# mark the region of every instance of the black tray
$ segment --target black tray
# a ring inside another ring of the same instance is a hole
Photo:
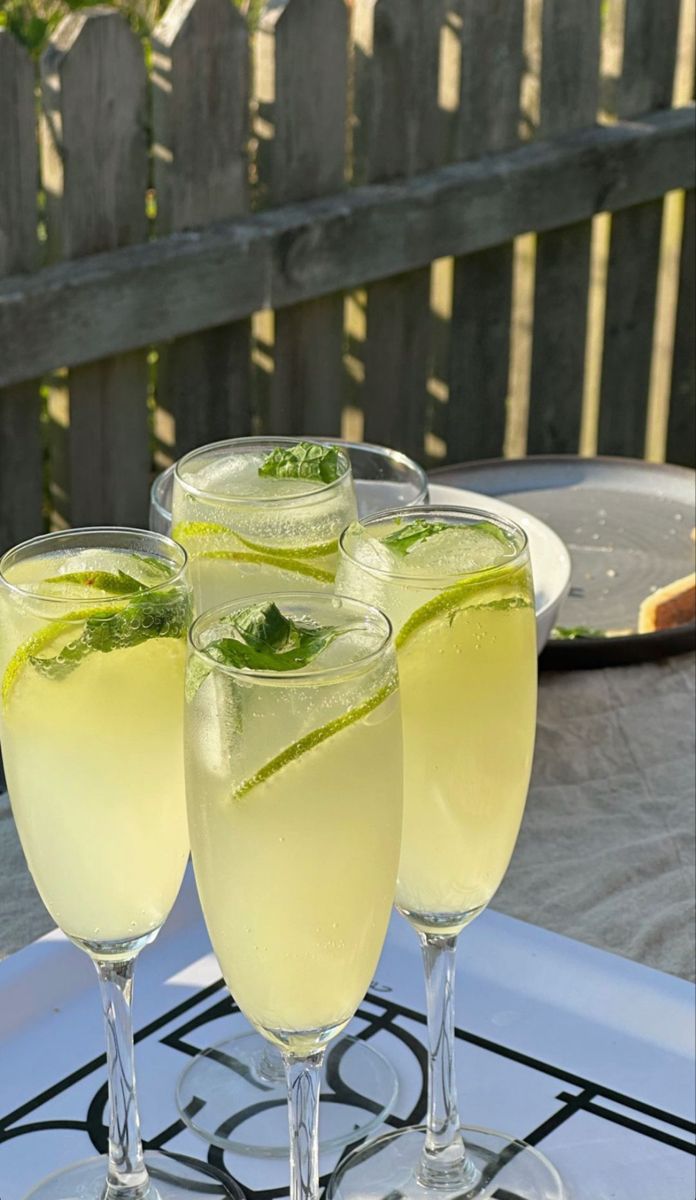
[[[637,629],[639,603],[655,590],[693,571],[696,548],[690,534],[696,523],[696,474],[687,468],[620,458],[582,458],[574,456],[536,456],[513,460],[495,459],[433,470],[433,479],[506,499],[542,519],[564,539],[574,564],[570,593],[560,610],[559,625],[606,629]],[[628,633],[621,636],[551,640],[540,658],[545,668],[585,668],[636,663],[696,649],[696,623],[692,622],[675,628],[648,634]]]

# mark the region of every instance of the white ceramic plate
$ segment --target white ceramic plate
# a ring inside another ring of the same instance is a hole
[[[430,504],[477,508],[506,517],[523,527],[528,537],[534,579],[538,653],[543,649],[557,620],[558,612],[570,586],[571,564],[569,552],[560,537],[538,518],[500,499],[452,486],[430,482],[429,487]]]

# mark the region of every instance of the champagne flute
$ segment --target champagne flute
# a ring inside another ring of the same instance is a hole
[[[163,1155],[143,1156],[136,1096],[131,1005],[135,959],[157,935],[177,896],[188,855],[183,772],[183,694],[186,636],[192,610],[184,550],[168,538],[142,531],[108,528],[49,534],[18,546],[0,558],[0,740],[13,812],[30,871],[49,912],[68,937],[94,960],[99,978],[106,1031],[110,1111],[109,1154],[67,1168],[38,1185],[30,1195],[38,1200],[188,1200],[196,1187],[221,1197],[234,1194],[205,1166]]]
[[[324,441],[265,437],[236,439],[203,447],[181,458],[173,473],[173,536],[187,548],[197,613],[257,592],[296,590],[312,594],[333,592],[340,533],[356,515],[351,448]],[[201,1137],[224,1150],[264,1157],[288,1157],[285,1072],[280,1053],[254,1030],[229,1033],[189,1062],[177,1082],[176,1102],[183,1120]],[[376,1130],[393,1106],[399,1084],[389,1061],[365,1040],[347,1036],[329,1052],[340,1065],[341,1079],[352,1082],[348,1095],[333,1094],[322,1121],[322,1150],[336,1149]],[[422,484],[413,477],[420,469],[385,452],[364,447],[364,470],[371,464],[372,499],[384,487],[403,491]]]
[[[216,608],[198,618],[190,633],[185,730],[187,803],[194,870],[209,934],[225,978],[240,1009],[267,1041],[281,1052],[287,1076],[292,1200],[318,1200],[318,1125],[321,1070],[325,1049],[351,1019],[371,980],[386,932],[396,882],[402,819],[402,743],[395,654],[390,623],[378,610],[359,602],[322,594],[278,593]]]
[[[489,904],[507,869],[521,822],[531,772],[536,714],[536,632],[531,571],[524,531],[497,516],[468,509],[423,507],[385,512],[349,527],[342,536],[338,588],[380,607],[390,616],[396,631],[404,726],[404,830],[396,905],[418,934],[425,968],[429,1046],[427,1125],[386,1135],[348,1155],[337,1171],[326,1194],[332,1200],[382,1200],[387,1193],[403,1200],[469,1200],[506,1194],[521,1200],[560,1200],[564,1192],[556,1169],[533,1147],[509,1135],[461,1125],[457,1107],[454,996],[457,935]]]

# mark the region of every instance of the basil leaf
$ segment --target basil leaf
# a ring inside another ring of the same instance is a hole
[[[125,608],[110,614],[99,613],[86,619],[80,636],[64,647],[56,656],[49,658],[31,656],[29,660],[35,669],[49,679],[60,680],[68,676],[92,652],[105,653],[138,645],[154,637],[183,637],[191,618],[191,608],[188,594],[171,590],[163,592],[150,592],[133,598]]]
[[[301,442],[291,447],[285,448],[278,447],[269,453],[258,470],[259,476],[290,479],[306,479],[324,483],[332,483],[345,473],[345,461],[338,447],[306,442]]]
[[[295,623],[281,612],[275,603],[269,601],[235,613],[223,623],[235,636],[222,638],[206,645],[205,653],[219,663],[241,669],[284,672],[301,669],[306,666],[342,632],[334,627],[313,626]]]
[[[255,644],[274,650],[281,649],[289,640],[293,626],[273,602],[262,602],[234,614],[227,622],[240,636],[243,641],[251,646]]]

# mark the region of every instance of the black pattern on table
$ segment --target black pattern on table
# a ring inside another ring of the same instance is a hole
[[[458,1027],[457,1038],[464,1043],[546,1078],[551,1084],[548,1116],[524,1134],[526,1141],[537,1146],[577,1114],[584,1113],[663,1144],[687,1155],[696,1156],[696,1125],[679,1116],[544,1061]],[[104,1120],[107,1092],[104,1077],[104,1054],[87,1062],[0,1119],[0,1164],[3,1144],[21,1137],[39,1137],[43,1131],[84,1130],[97,1154],[107,1152],[107,1130]],[[367,1041],[378,1037],[385,1051],[410,1057],[417,1083],[410,1088],[405,1109],[390,1116],[385,1123],[394,1130],[423,1121],[426,1109],[426,1051],[423,1043],[425,1015],[400,1004],[380,990],[371,990],[357,1013],[361,1026],[355,1036]],[[193,1033],[239,1012],[219,979],[150,1022],[136,1033],[136,1044],[154,1040],[175,1055],[190,1057],[199,1053],[201,1046],[190,1039]],[[287,1195],[287,1187],[256,1189],[245,1179],[233,1179],[221,1149],[200,1142],[200,1158],[207,1157],[211,1180],[209,1192],[196,1185],[196,1196],[231,1197],[247,1196],[249,1200],[279,1200]],[[341,1077],[341,1046],[340,1041],[328,1049],[322,1103],[344,1103],[375,1112],[372,1098],[357,1094]],[[101,1078],[84,1115],[37,1119],[36,1113],[94,1074]],[[146,1147],[171,1154],[173,1171],[180,1156],[174,1143],[186,1127],[176,1112],[173,1091],[160,1129],[146,1138]],[[224,1136],[273,1104],[261,1096],[256,1107],[232,1114],[220,1131]],[[510,1194],[499,1188],[495,1200],[516,1200]],[[172,1063],[172,1079],[179,1074],[179,1063]],[[397,1192],[384,1200],[400,1200]],[[249,1174],[253,1174],[253,1159],[249,1159]]]

